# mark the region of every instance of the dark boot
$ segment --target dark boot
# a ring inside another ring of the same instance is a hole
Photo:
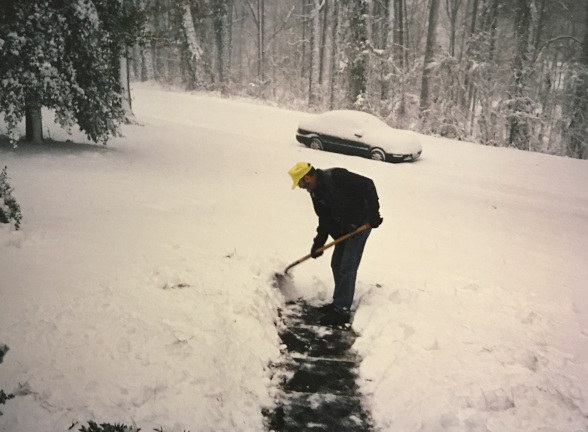
[[[334,304],[332,303],[327,303],[329,304],[325,304],[317,308],[320,313],[325,314],[329,313],[334,310]]]
[[[349,323],[350,319],[350,314],[347,312],[339,311],[333,308],[330,311],[326,312],[324,316],[320,319],[320,324],[326,326],[338,326],[343,325]]]

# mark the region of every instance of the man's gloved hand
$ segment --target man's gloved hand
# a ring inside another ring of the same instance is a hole
[[[372,215],[369,220],[370,227],[375,229],[379,227],[383,221],[383,219],[378,212]]]
[[[316,250],[322,247],[323,245],[324,244],[313,243],[310,253],[311,257],[314,259],[319,257],[324,254],[323,253],[322,251],[317,253]]]

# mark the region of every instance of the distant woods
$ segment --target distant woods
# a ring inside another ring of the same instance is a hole
[[[392,126],[495,146],[504,146],[588,159],[588,0],[181,0],[134,0],[144,10],[148,21],[143,41],[129,50],[133,80],[151,80],[182,85],[189,89],[213,90],[228,95],[245,95],[314,111],[345,108],[365,110],[379,115]]]
[[[16,124],[27,114],[27,137],[42,139],[40,107],[54,108],[62,125],[79,124],[92,140],[104,142],[118,131],[118,124],[130,115],[129,81],[153,80],[191,90],[215,91],[227,96],[246,96],[270,101],[283,106],[317,112],[333,109],[351,108],[375,113],[394,127],[486,144],[588,159],[588,0],[75,0],[24,0],[20,2],[0,1],[0,106],[12,140],[16,140]]]

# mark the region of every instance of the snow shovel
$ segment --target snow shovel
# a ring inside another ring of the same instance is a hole
[[[339,243],[344,241],[358,233],[370,227],[369,222],[357,228],[354,232],[352,232],[342,236],[327,244],[317,249],[315,252],[319,253]],[[283,273],[275,273],[275,279],[279,287],[283,281],[284,282],[287,277],[289,277],[288,271],[295,266],[311,258],[311,254],[308,254],[294,262],[287,267],[286,268]]]

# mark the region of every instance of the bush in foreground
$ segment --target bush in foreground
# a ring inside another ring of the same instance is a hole
[[[22,216],[20,208],[16,200],[12,195],[13,189],[8,183],[7,168],[6,165],[0,174],[0,223],[13,223],[16,229],[19,230]]]
[[[121,424],[117,424],[111,425],[113,424],[104,423],[99,425],[92,421],[88,421],[88,427],[82,426],[79,430],[79,432],[139,432],[140,430],[139,428],[128,426]]]

